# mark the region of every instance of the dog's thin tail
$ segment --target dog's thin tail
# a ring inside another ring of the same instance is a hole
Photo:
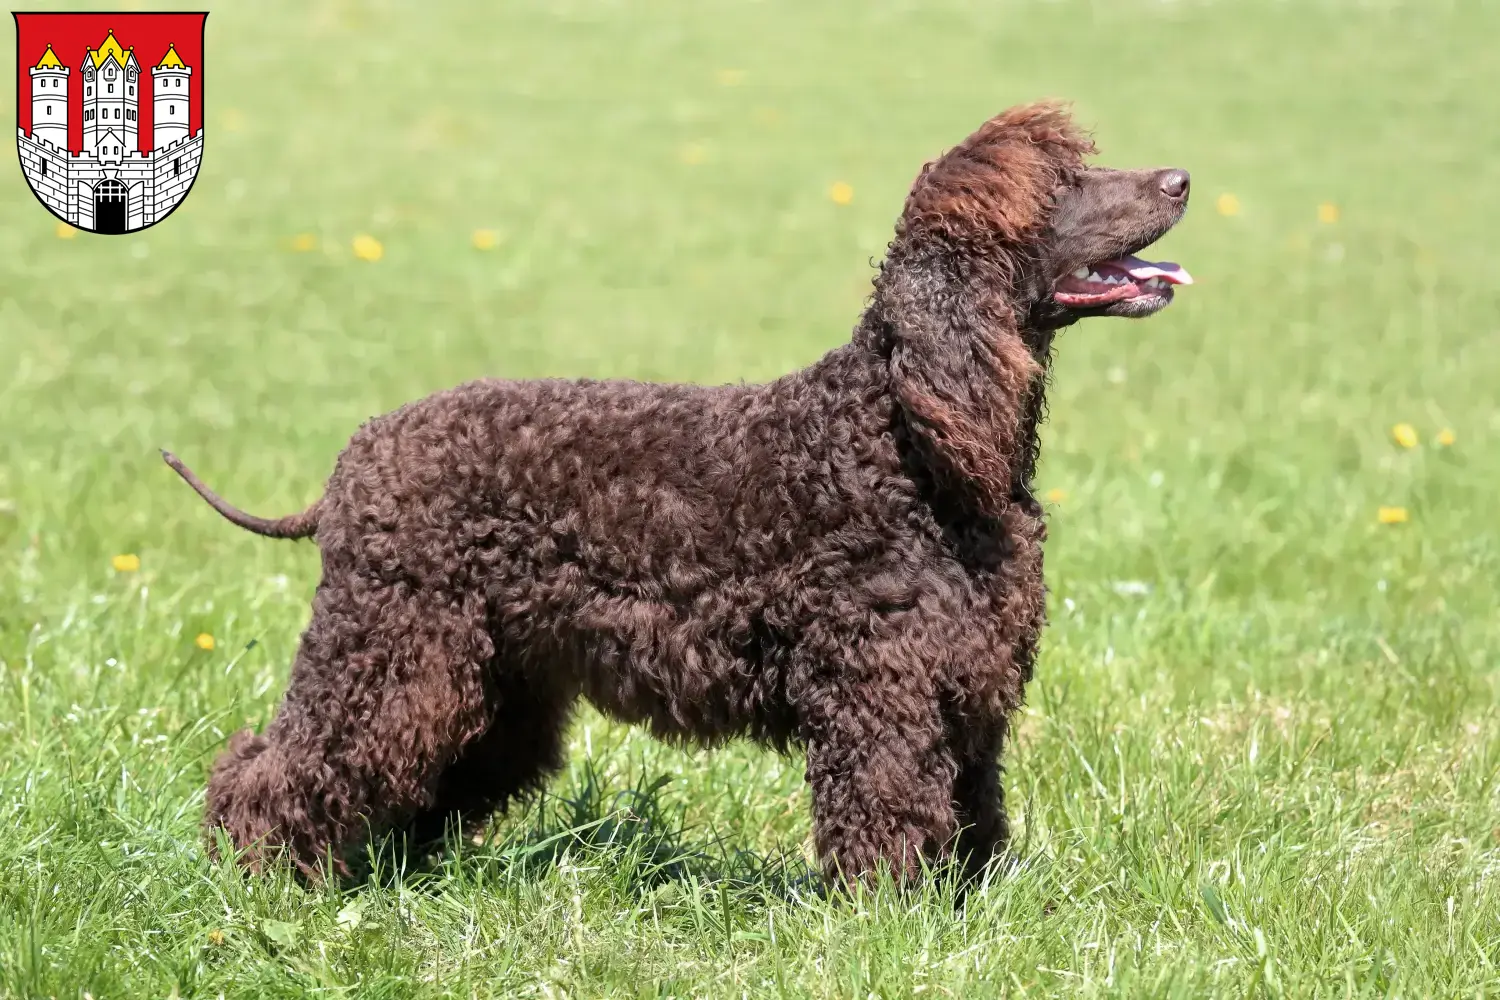
[[[252,515],[235,508],[209,488],[173,454],[163,449],[161,453],[165,462],[214,509],[230,522],[244,529],[266,537],[285,539],[298,539],[312,536],[316,531],[318,515],[322,505],[321,498],[302,512],[277,519],[267,519]]]

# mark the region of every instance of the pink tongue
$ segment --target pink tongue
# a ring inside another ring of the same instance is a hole
[[[1193,283],[1191,275],[1183,268],[1173,262],[1163,262],[1157,263],[1146,261],[1132,255],[1126,255],[1109,262],[1124,270],[1133,278],[1143,280],[1158,277],[1174,285],[1189,285]]]

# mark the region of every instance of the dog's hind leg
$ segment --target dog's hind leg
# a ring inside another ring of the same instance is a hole
[[[545,687],[522,676],[508,664],[497,664],[491,687],[492,714],[486,731],[467,746],[461,756],[442,773],[433,805],[415,816],[405,830],[411,847],[421,850],[439,843],[450,830],[461,834],[468,833],[498,810],[542,787],[548,777],[562,766],[565,751],[564,737],[576,694],[560,687]]]
[[[217,764],[209,787],[206,818],[210,835],[222,828],[251,865],[282,851],[306,874],[315,878],[326,860],[340,874],[347,872],[344,855],[371,828],[378,830],[432,806],[442,774],[485,727],[487,704],[484,668],[495,651],[485,624],[483,596],[412,588],[352,574],[330,581],[327,568],[314,602],[312,620],[303,635],[286,700],[262,737],[238,737]]]

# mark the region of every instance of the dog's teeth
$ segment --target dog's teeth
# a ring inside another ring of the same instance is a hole
[[[1108,284],[1115,285],[1121,283],[1121,279],[1116,276],[1112,275],[1104,279]]]
[[[1072,277],[1082,280],[1087,280],[1090,276],[1090,270],[1086,267],[1081,267],[1072,272]]]
[[[1098,282],[1103,280],[1100,275],[1096,272],[1090,271],[1087,277],[1087,280]]]

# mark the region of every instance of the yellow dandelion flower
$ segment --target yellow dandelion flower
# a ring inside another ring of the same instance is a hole
[[[1456,441],[1456,436],[1453,430],[1448,428],[1441,429],[1436,437],[1436,443],[1443,447],[1451,447]]]
[[[299,252],[309,252],[317,248],[317,239],[315,235],[311,233],[301,233],[294,237],[291,243],[292,250]]]
[[[1336,204],[1329,202],[1324,202],[1318,206],[1317,216],[1320,223],[1327,224],[1334,224],[1338,222],[1340,217],[1340,209]]]
[[[383,245],[375,238],[367,234],[359,234],[352,239],[352,247],[354,254],[360,259],[372,262],[379,261],[383,256]]]
[[[1065,489],[1059,488],[1052,488],[1046,494],[1046,499],[1050,502],[1056,504],[1062,504],[1068,497],[1068,493]]]
[[[1410,518],[1408,510],[1404,507],[1396,506],[1382,506],[1378,508],[1377,517],[1379,523],[1388,525],[1406,523]]]
[[[244,126],[245,121],[243,113],[236,109],[231,108],[226,110],[223,115],[223,125],[227,131],[236,132],[241,130]]]
[[[77,231],[74,227],[63,221],[57,221],[55,228],[55,234],[58,239],[69,240],[76,238]]]
[[[679,160],[686,165],[698,165],[704,163],[707,158],[707,149],[700,143],[690,143],[683,146],[679,151]]]
[[[210,633],[200,633],[195,640],[195,644],[198,648],[209,652],[215,648],[215,639]]]
[[[121,573],[133,573],[140,569],[141,561],[137,554],[120,554],[112,557],[111,564],[114,570]]]
[[[1417,431],[1411,424],[1402,422],[1392,426],[1391,435],[1394,441],[1400,446],[1407,449],[1415,448],[1419,443],[1419,437]]]
[[[1216,210],[1223,216],[1230,217],[1238,215],[1241,207],[1239,199],[1233,193],[1223,193],[1216,199]]]
[[[471,245],[478,250],[488,250],[494,248],[497,243],[497,235],[494,230],[486,229],[475,229],[471,235]]]
[[[722,69],[717,72],[716,77],[718,84],[725,87],[736,86],[743,82],[745,74],[743,70],[737,69]]]
[[[854,188],[845,181],[836,181],[829,189],[829,197],[837,205],[847,205],[852,202],[854,195]]]
[[[778,124],[780,120],[780,114],[775,108],[762,107],[754,109],[753,116],[755,122],[761,125],[770,126]]]
[[[222,946],[225,941],[225,935],[223,931],[219,929],[215,929],[208,932],[207,937],[209,944],[216,946]]]

